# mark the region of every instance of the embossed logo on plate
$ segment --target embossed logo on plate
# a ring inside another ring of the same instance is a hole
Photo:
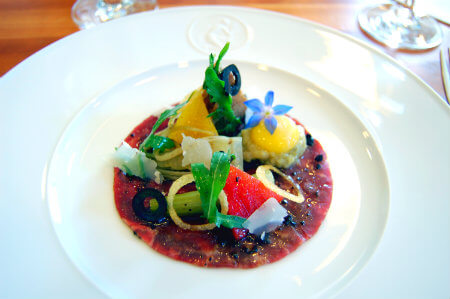
[[[223,15],[213,15],[204,17],[194,20],[190,26],[188,32],[188,39],[196,49],[206,53],[217,53],[223,47],[225,43],[229,41],[232,49],[236,49],[245,45],[249,38],[248,28],[244,23],[234,17]]]

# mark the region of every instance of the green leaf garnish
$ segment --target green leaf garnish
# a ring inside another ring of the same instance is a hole
[[[220,52],[216,62],[214,70],[218,75],[220,71],[219,68],[220,63],[227,51],[228,51],[230,43],[228,41]]]
[[[171,109],[166,110],[163,112],[155,123],[150,133],[142,143],[139,148],[142,151],[148,153],[151,149],[158,150],[163,153],[167,148],[168,149],[175,147],[175,143],[172,139],[162,136],[155,135],[155,132],[166,119],[172,116],[176,115],[179,109],[180,109],[189,101],[190,98],[185,102],[177,105]]]
[[[224,93],[224,85],[225,85],[224,81],[220,80],[217,73],[216,72],[212,67],[208,67],[205,72],[205,80],[204,82],[205,88],[208,94],[213,98],[220,101],[220,104],[225,105],[230,105],[231,107],[232,99],[232,98]]]
[[[215,222],[218,227],[223,226],[229,228],[242,228],[243,224],[246,220],[245,218],[237,216],[229,215],[225,215],[217,211],[216,214],[216,222]]]
[[[216,205],[219,194],[224,187],[227,179],[230,167],[230,164],[228,155],[222,152],[215,152],[212,157],[210,170],[207,169],[203,163],[195,163],[191,165],[192,171],[198,191],[202,200],[202,206],[205,218],[206,218],[211,222],[215,222],[217,206]]]
[[[219,69],[221,60],[229,49],[229,43],[227,43],[221,51],[214,65],[214,56],[210,54],[210,64],[205,73],[205,79],[203,85],[204,88],[210,96],[210,101],[218,104],[218,108],[208,116],[212,117],[217,130],[220,135],[224,135],[231,136],[235,134],[242,121],[235,116],[232,107],[232,97],[226,93],[224,87],[225,83],[219,77],[220,70]]]
[[[237,216],[225,215],[219,212],[217,208],[217,202],[219,194],[225,186],[230,168],[230,155],[223,152],[215,152],[212,157],[210,170],[208,170],[203,163],[195,163],[191,165],[193,175],[197,189],[199,192],[202,203],[203,215],[211,223],[215,223],[219,227],[222,225],[230,228],[241,227],[245,219]]]
[[[175,147],[175,144],[173,140],[167,137],[155,135],[153,135],[149,140],[149,148],[157,149],[160,150],[161,153],[168,149]]]

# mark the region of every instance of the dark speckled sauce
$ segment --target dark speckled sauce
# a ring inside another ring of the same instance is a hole
[[[284,172],[289,175],[301,186],[305,199],[303,203],[299,204],[289,201],[283,203],[291,216],[276,230],[266,235],[264,241],[251,234],[239,242],[234,241],[230,230],[223,228],[200,232],[188,231],[178,227],[170,221],[166,224],[150,227],[136,217],[133,211],[131,202],[135,194],[140,190],[147,187],[156,188],[166,194],[170,187],[171,182],[165,182],[161,185],[124,175],[119,169],[115,168],[114,183],[115,204],[120,216],[136,235],[152,248],[162,254],[174,259],[203,267],[217,267],[252,268],[279,260],[295,250],[304,242],[310,238],[316,233],[327,213],[331,202],[332,192],[332,180],[325,153],[318,141],[312,139],[312,145],[308,147],[297,163]],[[125,140],[133,147],[137,147],[149,133],[157,117],[151,116],[134,129]],[[179,192],[185,192],[189,190],[188,185]],[[249,163],[247,168],[254,168]],[[280,185],[286,184],[280,181]],[[284,186],[287,190],[290,186]]]

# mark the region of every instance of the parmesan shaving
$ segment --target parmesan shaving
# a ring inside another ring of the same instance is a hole
[[[183,155],[182,166],[184,167],[194,163],[201,163],[205,165],[209,170],[213,152],[211,146],[207,140],[201,138],[197,139],[193,138],[189,136],[183,136],[183,140],[181,144],[182,151]]]
[[[267,200],[247,218],[247,220],[243,223],[243,227],[247,228],[252,233],[257,235],[261,235],[262,240],[264,238],[263,234],[270,232],[274,230],[283,223],[284,219],[288,214],[285,208],[282,207],[275,198],[272,197]]]
[[[119,168],[128,175],[132,175],[137,176],[143,179],[155,179],[156,175],[161,176],[158,180],[162,182],[162,177],[159,171],[157,175],[156,171],[157,164],[154,160],[147,158],[145,154],[137,149],[132,147],[124,141],[121,146],[116,149],[112,158],[113,165]]]

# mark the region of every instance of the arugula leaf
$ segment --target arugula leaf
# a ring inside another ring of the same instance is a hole
[[[212,113],[209,116],[213,118],[214,123],[220,135],[224,135],[231,136],[235,134],[237,129],[241,125],[241,120],[235,116],[232,107],[232,98],[229,94],[225,92],[224,85],[225,85],[224,81],[219,78],[219,68],[221,60],[228,50],[229,46],[228,42],[221,51],[215,64],[214,63],[214,58],[212,54],[210,56],[210,65],[205,71],[205,79],[203,85],[204,88],[210,96],[210,101],[218,104],[218,108]]]
[[[224,93],[224,85],[225,85],[224,81],[220,80],[220,79],[214,69],[210,67],[208,67],[205,72],[205,88],[208,94],[215,99],[221,103],[219,104],[229,103],[231,106],[232,99],[229,95]]]
[[[219,66],[222,59],[228,50],[229,48],[230,43],[228,41],[220,52],[215,65],[215,69],[214,69],[217,74],[219,74]]]
[[[211,53],[209,56],[209,62],[211,67],[214,68],[214,55]]]
[[[222,135],[230,136],[234,136],[238,127],[239,127],[241,123],[240,119],[235,117],[234,113],[231,109],[227,109],[219,106],[215,111],[209,115],[214,118],[214,123],[218,131]]]
[[[154,134],[155,132],[166,119],[174,115],[189,101],[190,98],[185,102],[177,105],[171,109],[166,110],[163,112],[155,123],[150,133],[140,146],[139,149],[144,152],[149,152],[152,148],[154,149],[160,150],[160,152],[164,152],[167,148],[168,149],[175,147],[174,141],[169,138],[163,136],[159,136]]]
[[[246,220],[245,218],[237,216],[229,215],[225,215],[217,211],[216,216],[216,222],[215,222],[218,227],[223,226],[231,229],[232,228],[242,228],[243,224]]]
[[[160,150],[161,153],[168,149],[175,147],[175,144],[173,140],[169,138],[163,136],[153,135],[149,140],[148,146],[151,148]]]
[[[202,205],[204,216],[211,222],[215,222],[217,207],[216,205],[219,194],[224,187],[229,173],[230,165],[228,155],[222,152],[215,152],[212,157],[210,171],[205,167],[203,163],[195,163],[191,165],[193,176],[202,201]]]
[[[237,216],[224,215],[217,210],[217,203],[218,197],[225,185],[230,169],[230,155],[223,152],[215,152],[212,157],[210,171],[205,167],[203,163],[195,163],[191,165],[192,171],[197,189],[199,191],[201,200],[204,217],[211,223],[215,223],[219,227],[223,225],[230,228],[237,227],[241,227],[245,219]]]
[[[203,216],[209,220],[211,217],[210,202],[213,197],[211,187],[211,178],[209,174],[209,170],[205,167],[203,163],[192,163],[191,166],[192,171],[196,185],[198,191],[199,191],[202,204]]]

